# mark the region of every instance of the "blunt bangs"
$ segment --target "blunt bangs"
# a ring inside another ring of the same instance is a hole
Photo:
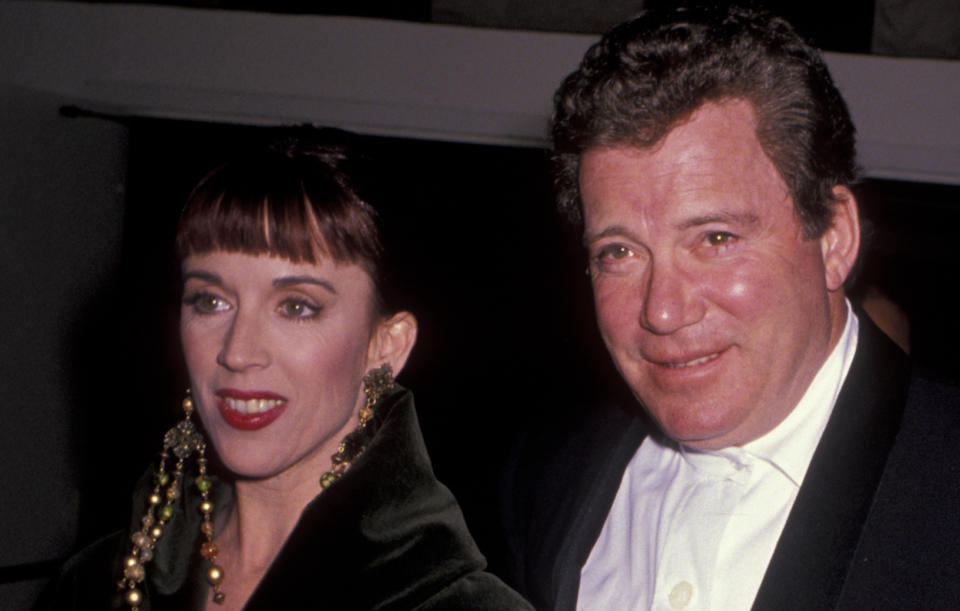
[[[382,253],[376,210],[358,195],[340,164],[346,160],[346,152],[335,147],[292,151],[279,146],[238,159],[214,170],[201,181],[190,195],[180,220],[176,242],[176,252],[181,260],[191,255],[220,251],[280,257],[295,262],[317,263],[321,258],[329,258],[338,263],[358,263],[364,266],[373,278],[377,279]]]

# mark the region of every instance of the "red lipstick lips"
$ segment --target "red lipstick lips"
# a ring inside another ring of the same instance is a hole
[[[244,391],[233,389],[221,389],[216,392],[218,408],[225,421],[231,426],[238,429],[251,431],[261,429],[267,426],[277,419],[285,409],[287,404],[287,399],[280,395],[266,391]]]

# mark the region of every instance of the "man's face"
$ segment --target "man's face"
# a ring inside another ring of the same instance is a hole
[[[755,137],[755,117],[749,102],[739,100],[706,104],[651,149],[620,146],[589,149],[581,159],[580,184],[593,289],[601,334],[621,373],[637,397],[667,435],[690,446],[707,449],[741,445],[768,432],[786,417],[802,396],[841,333],[845,319],[843,295],[831,265],[824,265],[836,236],[831,230],[818,239],[805,239],[787,187]]]

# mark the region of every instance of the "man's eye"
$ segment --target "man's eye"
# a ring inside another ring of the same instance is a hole
[[[730,233],[721,231],[708,233],[705,238],[706,243],[710,246],[720,246],[727,245],[735,239],[734,235]]]
[[[286,299],[279,305],[279,311],[284,317],[294,319],[305,319],[312,318],[319,313],[320,307],[312,305],[305,300],[299,299]]]
[[[611,272],[626,271],[625,266],[631,261],[636,260],[636,252],[627,246],[622,244],[615,243],[604,246],[597,251],[592,257],[591,268],[598,272]]]
[[[625,246],[620,244],[614,244],[605,247],[599,251],[596,257],[599,260],[619,260],[627,258],[633,254],[632,250]]]

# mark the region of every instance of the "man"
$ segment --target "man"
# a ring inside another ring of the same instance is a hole
[[[529,439],[508,481],[507,523],[517,585],[539,609],[704,609],[947,608],[960,604],[960,407],[956,392],[911,375],[906,356],[863,315],[856,317],[843,292],[861,241],[857,205],[849,186],[855,178],[854,130],[846,106],[818,55],[782,19],[746,9],[699,8],[646,13],[613,29],[593,48],[556,94],[553,133],[560,209],[583,229],[600,332],[615,364],[646,413],[592,409],[576,425]]]

